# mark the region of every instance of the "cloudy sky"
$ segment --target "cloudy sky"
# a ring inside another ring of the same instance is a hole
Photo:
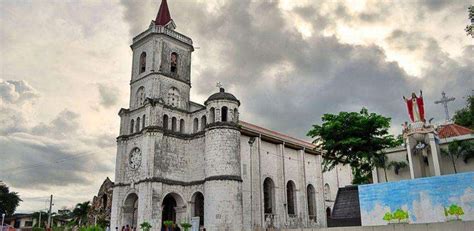
[[[396,4],[388,1],[299,1],[285,0],[277,1],[169,0],[170,10],[178,31],[192,38],[197,49],[193,54],[191,99],[201,103],[216,90],[215,85],[219,81],[242,101],[241,119],[305,139],[305,134],[312,124],[319,123],[322,114],[343,111],[358,111],[362,107],[392,118],[392,133],[399,133],[400,124],[408,118],[401,97],[422,89],[425,97],[427,116],[441,122],[444,117],[442,106],[432,103],[440,97],[443,90],[457,99],[450,106],[451,113],[465,104],[463,97],[472,92],[474,84],[474,39],[467,36],[463,30],[468,23],[467,8],[471,1],[454,0],[400,1]],[[138,1],[125,0],[121,1],[52,1],[0,0],[0,178],[24,198],[18,211],[31,211],[45,208],[45,202],[50,194],[55,194],[55,209],[92,199],[104,178],[114,178],[115,142],[119,127],[118,109],[127,107],[131,64],[130,38],[146,29],[156,15],[160,0]]]

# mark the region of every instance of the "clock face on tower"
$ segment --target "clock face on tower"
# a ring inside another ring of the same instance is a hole
[[[141,164],[142,154],[140,149],[138,148],[134,148],[131,152],[129,156],[129,165],[130,169],[135,170],[139,168]]]

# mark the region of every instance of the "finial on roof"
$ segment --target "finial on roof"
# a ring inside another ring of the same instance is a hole
[[[170,22],[172,22],[171,16],[169,10],[168,5],[166,0],[162,0],[157,16],[155,20],[155,25],[163,26],[167,26]]]

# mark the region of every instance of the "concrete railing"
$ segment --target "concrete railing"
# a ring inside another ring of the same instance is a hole
[[[319,228],[293,229],[281,229],[281,231],[470,231],[474,230],[474,221],[453,221],[451,222],[438,223],[420,224],[395,224],[380,226],[368,226],[346,227],[324,228]]]

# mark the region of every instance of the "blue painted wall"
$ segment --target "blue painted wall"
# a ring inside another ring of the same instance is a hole
[[[367,226],[388,224],[388,221],[383,220],[383,217],[386,212],[393,212],[399,208],[408,212],[409,216],[408,220],[404,221],[410,223],[424,223],[443,222],[457,218],[453,216],[445,216],[444,208],[454,204],[461,206],[465,214],[459,218],[463,220],[474,220],[474,172],[456,174],[433,177],[421,178],[413,180],[408,180],[376,184],[364,185],[359,186],[359,197],[361,212],[362,225]],[[393,224],[399,221],[392,220]]]

